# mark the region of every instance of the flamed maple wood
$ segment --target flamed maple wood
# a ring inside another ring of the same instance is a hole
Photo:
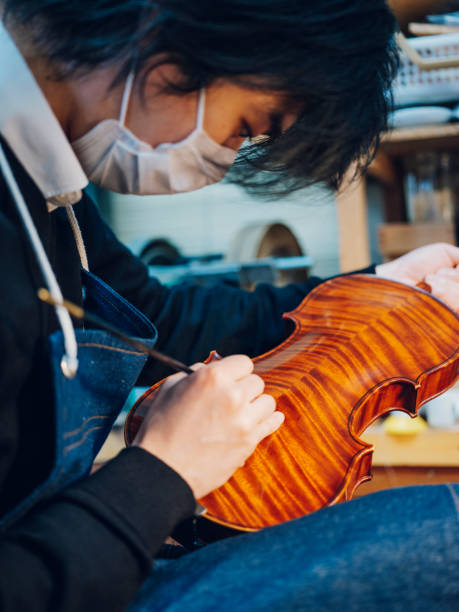
[[[446,390],[459,376],[459,317],[444,304],[424,291],[373,276],[354,275],[333,279],[319,286],[307,296],[297,309],[284,315],[295,323],[295,330],[282,344],[254,360],[256,373],[266,382],[265,392],[273,395],[286,418],[281,428],[259,445],[254,453],[227,483],[200,501],[206,508],[205,517],[219,524],[241,530],[255,530],[302,516],[326,506],[351,498],[357,486],[370,478],[373,447],[358,438],[375,419],[396,407],[415,416],[422,404]],[[146,392],[133,408],[128,418],[125,432],[127,444],[133,439],[160,383]]]

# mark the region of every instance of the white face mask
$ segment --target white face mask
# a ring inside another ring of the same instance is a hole
[[[163,194],[192,191],[221,180],[224,176],[236,157],[236,151],[215,142],[203,129],[205,98],[205,91],[201,90],[199,98],[196,127],[188,137],[175,144],[165,143],[153,148],[147,143],[137,138],[124,124],[134,79],[133,71],[128,77],[123,97],[119,121],[112,119],[102,121],[86,134],[71,144],[90,181],[115,192],[143,195]]]

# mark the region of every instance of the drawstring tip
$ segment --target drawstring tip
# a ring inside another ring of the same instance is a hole
[[[77,374],[78,368],[79,363],[77,358],[73,357],[69,357],[68,355],[64,355],[61,361],[61,369],[63,373],[66,378],[71,379],[75,378],[76,374]]]

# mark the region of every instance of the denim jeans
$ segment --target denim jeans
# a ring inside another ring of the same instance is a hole
[[[178,558],[157,561],[153,573],[143,586],[129,612],[165,611],[170,612],[253,612],[270,610],[291,611],[351,611],[459,612],[459,484],[407,487],[383,491],[345,503],[323,509],[311,515],[274,527],[224,540]]]

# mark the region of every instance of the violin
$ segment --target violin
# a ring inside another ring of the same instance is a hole
[[[205,509],[203,516],[206,520],[240,531],[253,531],[293,519],[351,498],[359,485],[371,477],[371,464],[374,447],[360,439],[361,434],[375,420],[394,409],[416,416],[421,406],[453,385],[459,376],[459,317],[445,304],[424,290],[370,275],[353,275],[334,278],[316,287],[293,312],[282,315],[295,325],[289,337],[277,347],[254,359],[254,370],[265,382],[265,391],[276,399],[278,409],[285,414],[284,424],[273,434],[261,442],[243,467],[239,468],[225,484],[199,501]],[[162,382],[147,391],[131,409],[125,427],[126,444],[131,443]],[[207,361],[216,357],[214,352]]]

